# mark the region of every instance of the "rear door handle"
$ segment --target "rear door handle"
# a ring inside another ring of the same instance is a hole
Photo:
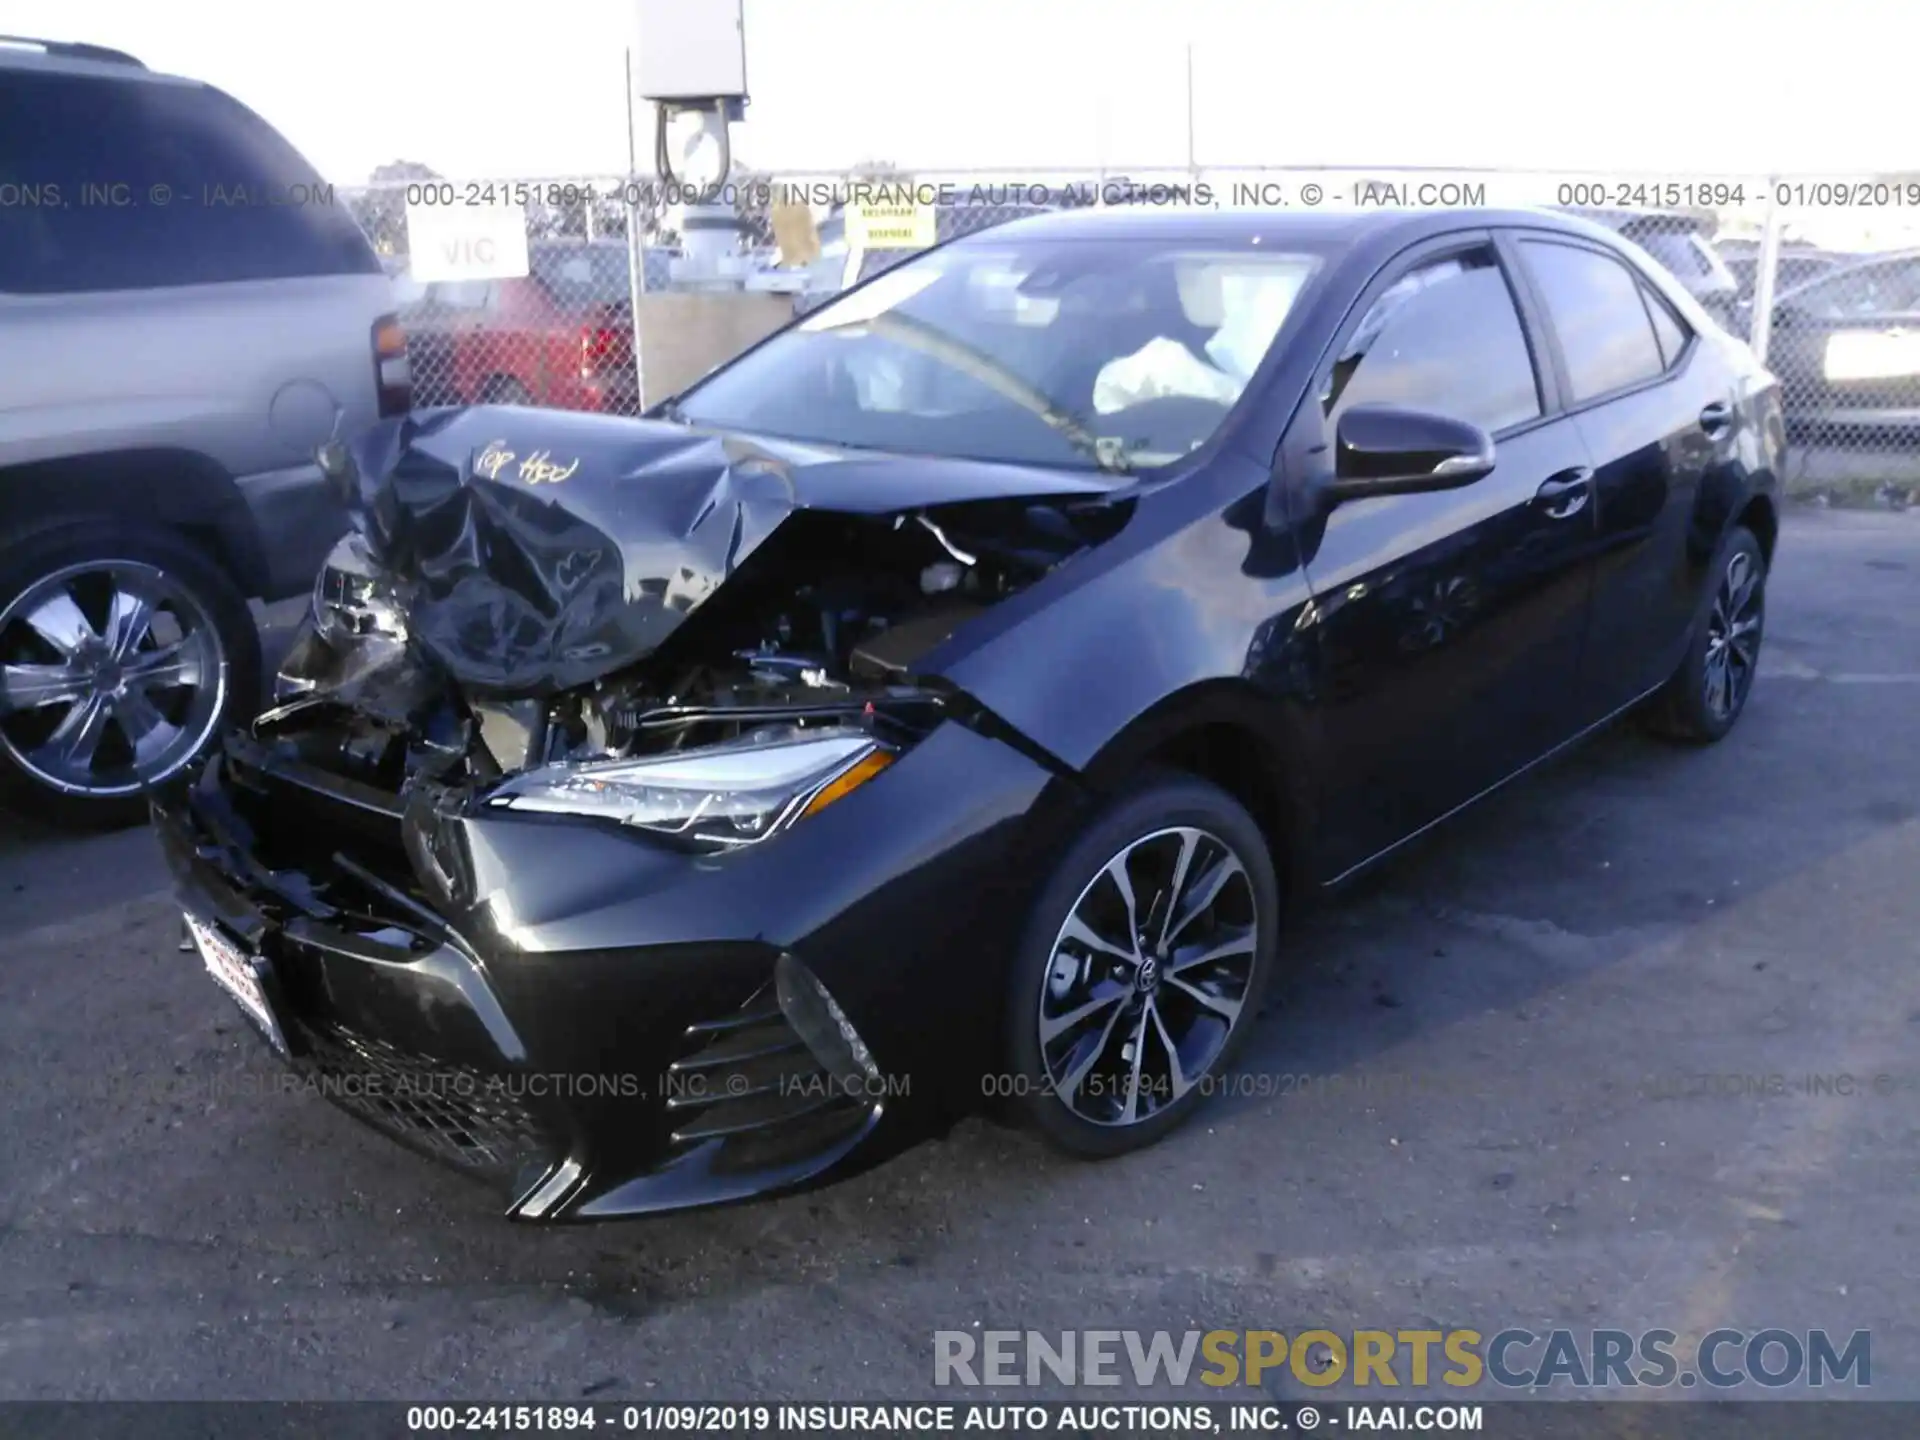
[[[1726,401],[1715,401],[1704,407],[1699,416],[1699,424],[1701,429],[1708,434],[1714,434],[1728,427],[1733,420],[1733,407]]]
[[[1592,470],[1587,467],[1575,467],[1550,476],[1537,490],[1535,499],[1550,518],[1559,519],[1569,518],[1578,513],[1587,505],[1592,493]]]

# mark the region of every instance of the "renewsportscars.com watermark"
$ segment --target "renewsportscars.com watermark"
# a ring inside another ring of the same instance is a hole
[[[1475,1387],[1487,1382],[1508,1389],[1630,1390],[1672,1387],[1726,1390],[1749,1384],[1772,1389],[1803,1383],[1812,1388],[1871,1386],[1871,1331],[1852,1331],[1841,1342],[1826,1330],[1718,1329],[1701,1336],[1697,1346],[1684,1346],[1674,1330],[1534,1331],[1514,1326],[1486,1336],[1478,1330],[1297,1330],[1084,1331],[946,1330],[933,1332],[935,1386],[1154,1386],[1258,1387],[1283,1375],[1304,1386],[1325,1387],[1345,1381],[1356,1387]]]

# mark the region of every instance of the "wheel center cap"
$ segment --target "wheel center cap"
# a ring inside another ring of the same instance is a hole
[[[1160,962],[1156,957],[1149,955],[1140,962],[1136,976],[1136,986],[1142,993],[1149,993],[1156,988],[1160,977]]]

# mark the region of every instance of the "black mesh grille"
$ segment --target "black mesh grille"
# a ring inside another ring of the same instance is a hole
[[[324,1094],[344,1109],[421,1152],[489,1180],[506,1184],[527,1164],[554,1160],[564,1147],[556,1131],[515,1092],[509,1078],[410,1054],[384,1041],[337,1026],[301,1026],[311,1047],[311,1063]]]

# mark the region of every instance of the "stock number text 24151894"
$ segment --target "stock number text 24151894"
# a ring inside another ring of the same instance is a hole
[[[1564,206],[1645,209],[1732,206],[1746,205],[1749,197],[1749,187],[1741,181],[1619,181],[1593,180],[1565,182],[1558,185],[1555,204]],[[1760,191],[1754,190],[1753,198],[1760,199]]]
[[[408,1406],[405,1425],[408,1433],[460,1433],[497,1431],[557,1433],[600,1430],[610,1432],[749,1433],[765,1431],[775,1423],[775,1410],[764,1404],[720,1405],[609,1403],[603,1405],[571,1403],[550,1405],[448,1404]]]

